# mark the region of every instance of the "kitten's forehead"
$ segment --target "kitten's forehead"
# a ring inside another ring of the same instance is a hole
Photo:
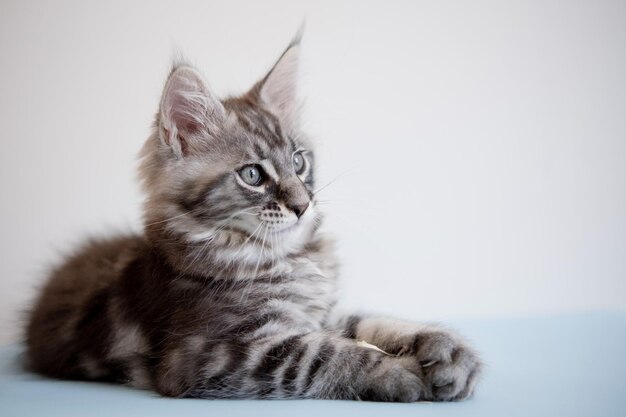
[[[269,163],[278,171],[290,166],[291,155],[299,146],[295,138],[283,129],[277,116],[253,100],[245,97],[226,100],[224,104],[228,112],[228,118],[232,128],[239,131],[242,137],[238,138],[245,149],[247,157],[254,160]]]

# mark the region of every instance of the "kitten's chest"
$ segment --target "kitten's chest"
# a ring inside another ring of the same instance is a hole
[[[252,280],[216,280],[196,291],[192,287],[184,288],[185,294],[192,296],[195,301],[191,303],[193,322],[199,326],[198,330],[205,329],[211,333],[218,333],[227,336],[231,333],[241,334],[247,332],[256,334],[297,328],[303,331],[314,331],[321,328],[337,300],[336,262],[330,251],[309,251],[301,256],[295,256],[279,260],[267,267],[261,266]],[[183,285],[182,280],[175,280],[175,285]],[[186,310],[185,306],[176,305],[176,309]]]
[[[333,271],[328,270],[314,260],[306,258],[286,260],[284,265],[280,265],[279,272],[274,275],[275,280],[273,284],[270,277],[264,285],[266,295],[261,310],[279,311],[283,316],[296,324],[317,328],[321,325],[336,302],[336,294],[337,290],[336,277]]]

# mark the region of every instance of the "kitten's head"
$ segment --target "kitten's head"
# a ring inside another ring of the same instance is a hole
[[[142,152],[141,174],[148,197],[145,213],[147,233],[155,241],[165,242],[169,239],[196,249],[212,250],[226,261],[235,262],[246,259],[256,262],[260,259],[281,256],[299,250],[309,241],[316,226],[317,215],[313,197],[314,172],[314,156],[309,142],[299,128],[296,82],[300,47],[298,38],[292,42],[269,72],[244,95],[221,100],[216,97],[197,70],[185,64],[175,65],[165,85],[157,117],[155,133],[148,139]]]

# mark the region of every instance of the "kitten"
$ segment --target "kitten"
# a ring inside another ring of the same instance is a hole
[[[27,360],[33,370],[52,377],[124,382],[136,387],[154,389],[164,396],[214,398],[314,398],[412,402],[419,400],[450,401],[470,397],[482,366],[476,354],[458,335],[435,326],[360,315],[335,316],[337,262],[330,242],[318,232],[321,216],[315,204],[314,179],[315,155],[309,138],[299,128],[296,100],[296,81],[300,44],[297,36],[266,75],[243,96],[218,99],[195,69],[185,64],[175,65],[166,82],[153,132],[142,149],[140,171],[146,195],[144,234],[90,241],[53,272],[34,307],[27,328]]]

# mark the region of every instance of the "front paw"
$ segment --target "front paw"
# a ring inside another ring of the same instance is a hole
[[[479,357],[459,336],[449,331],[438,329],[430,329],[422,331],[415,335],[409,345],[405,347],[397,354],[402,357],[409,357],[417,362],[416,373],[421,376],[425,388],[424,399],[435,401],[452,401],[465,399],[471,395],[482,367]]]
[[[365,376],[365,382],[358,397],[360,400],[373,401],[412,402],[424,399],[425,393],[425,388],[422,379],[413,371],[403,363],[403,358],[391,357],[384,357],[380,361],[376,369]]]

